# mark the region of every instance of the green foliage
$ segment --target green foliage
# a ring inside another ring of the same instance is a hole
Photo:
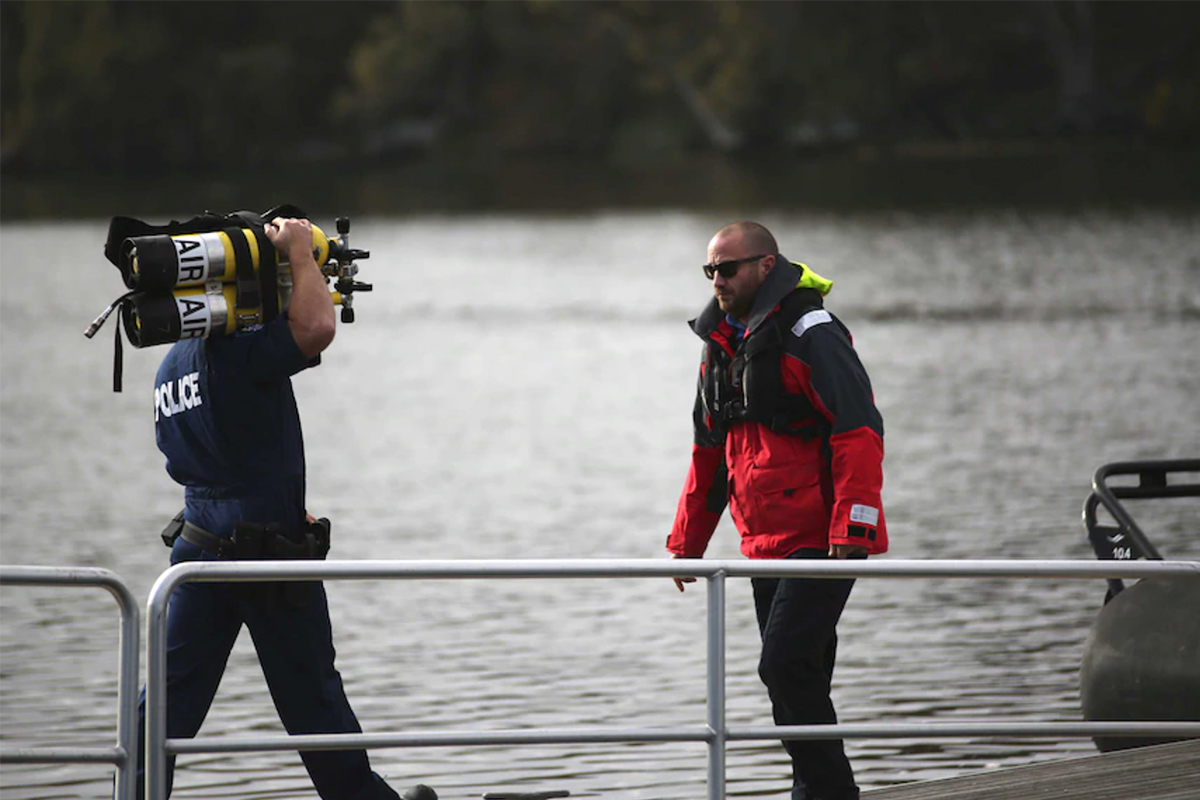
[[[2,14],[2,155],[4,169],[46,172],[92,169],[134,172],[235,168],[302,158],[317,161],[422,154],[487,160],[513,154],[563,153],[616,160],[658,160],[696,151],[765,152],[842,143],[1009,139],[1068,134],[1195,136],[1200,120],[1199,3],[698,2],[501,0],[494,2],[118,2],[111,0],[3,1]]]

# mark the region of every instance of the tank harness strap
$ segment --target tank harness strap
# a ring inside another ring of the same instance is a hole
[[[262,297],[262,322],[266,324],[275,318],[279,313],[278,281],[277,274],[277,252],[272,241],[268,238],[262,229],[256,227],[251,229],[257,239],[259,252],[259,278]]]
[[[121,393],[123,386],[123,348],[121,334],[121,314],[118,314],[117,320],[114,324],[114,349],[113,372],[113,389],[114,393]],[[128,294],[122,297],[129,297]]]
[[[113,391],[118,393],[122,391],[123,359],[123,354],[121,338],[121,319],[125,310],[137,293],[136,291],[129,291],[116,299],[97,317],[85,331],[85,336],[89,339],[93,337],[98,330],[115,310],[121,309],[114,324],[115,337],[114,356]]]
[[[223,230],[230,242],[235,256],[237,294],[236,305],[239,316],[246,314],[249,310],[261,306],[262,296],[251,253],[242,228],[236,227],[228,227]]]

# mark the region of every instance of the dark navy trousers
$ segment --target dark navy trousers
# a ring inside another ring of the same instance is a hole
[[[345,695],[341,678],[334,666],[335,653],[325,590],[320,583],[304,583],[308,595],[302,603],[290,602],[279,591],[284,584],[185,583],[173,592],[167,615],[167,737],[192,738],[197,734],[214,698],[232,648],[243,624],[249,630],[275,707],[288,734],[358,733],[362,730]],[[300,756],[322,800],[398,800],[398,795],[371,769],[365,750],[305,751]],[[139,747],[138,798],[144,798],[145,693],[143,689],[139,710]],[[172,552],[172,563],[212,557],[179,538]],[[169,755],[167,784],[169,792],[173,779],[175,756]]]
[[[763,642],[758,674],[768,689],[776,725],[836,724],[837,718],[830,694],[837,644],[836,627],[853,586],[854,579],[792,578],[752,578],[757,618]],[[859,793],[841,740],[789,740],[783,743],[793,762],[794,784],[792,800],[857,800]],[[788,558],[827,558],[825,551],[804,549]]]

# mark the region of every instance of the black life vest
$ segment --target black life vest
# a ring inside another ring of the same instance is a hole
[[[829,433],[829,423],[819,414],[805,395],[786,392],[783,386],[781,359],[790,330],[804,314],[824,307],[821,294],[813,289],[795,289],[783,299],[778,310],[736,347],[732,359],[721,343],[710,341],[707,352],[701,395],[709,430],[722,436],[732,424],[749,421],[759,422],[778,434],[798,436],[806,441]]]

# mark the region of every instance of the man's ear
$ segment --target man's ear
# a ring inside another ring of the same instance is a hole
[[[777,258],[775,255],[769,255],[765,257],[770,261],[764,261],[765,265],[764,270],[764,274],[769,273],[773,268],[776,262]]]

